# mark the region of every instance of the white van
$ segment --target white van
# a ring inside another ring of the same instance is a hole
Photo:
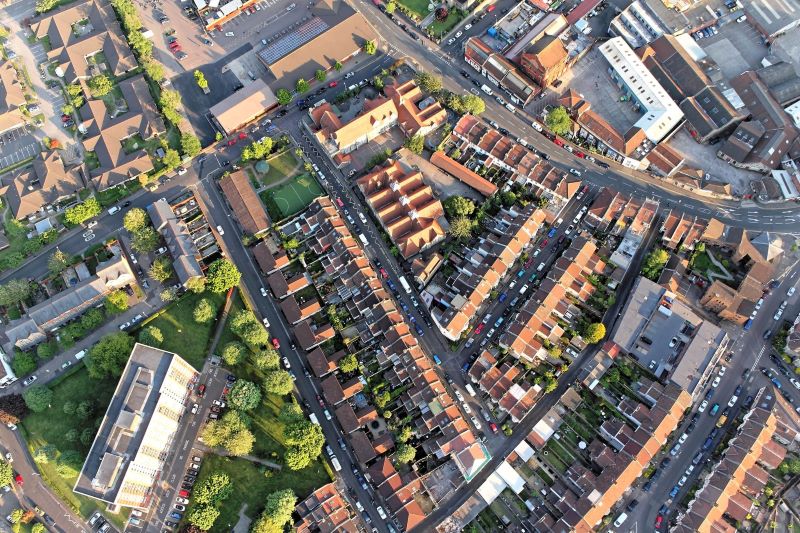
[[[364,246],[369,246],[369,242],[363,233],[359,233],[358,236]]]
[[[86,354],[86,350],[81,350],[75,354],[75,358],[76,360],[80,360],[84,358]]]
[[[309,418],[311,422],[317,425],[320,425],[318,419],[314,413],[310,413]]]
[[[481,90],[488,95],[493,95],[493,91],[491,88],[484,84],[483,86],[482,84]]]
[[[331,458],[331,462],[334,468],[334,470],[338,472],[342,470],[341,464],[340,463],[336,457]]]
[[[619,527],[627,520],[628,516],[627,514],[623,512],[617,518],[614,522],[614,527]]]
[[[121,210],[119,206],[114,206],[107,210],[109,215],[113,215]]]
[[[510,103],[506,103],[505,106],[510,112],[514,113],[516,112],[516,108]]]
[[[470,395],[474,397],[476,397],[476,392],[474,388],[473,388],[471,384],[467,383],[465,386],[465,388]]]
[[[531,123],[531,125],[532,127],[539,132],[541,132],[543,131],[543,127],[537,122],[535,121]]]

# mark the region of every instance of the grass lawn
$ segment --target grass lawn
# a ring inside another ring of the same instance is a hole
[[[7,260],[15,256],[24,256],[23,245],[28,241],[26,228],[19,222],[11,217],[10,212],[6,212],[4,219],[5,234],[9,241],[9,247],[0,252],[0,263],[5,269]],[[20,264],[23,259],[19,259]]]
[[[164,311],[141,325],[153,325],[159,328],[164,335],[164,341],[161,348],[178,354],[199,370],[201,368],[206,357],[208,345],[217,320],[204,324],[197,324],[193,318],[193,311],[197,302],[206,297],[218,311],[225,299],[225,294],[216,294],[207,291],[199,294],[187,292],[185,296],[165,309]]]
[[[265,186],[270,186],[291,175],[300,167],[296,157],[292,150],[287,150],[282,153],[267,160],[270,166],[268,173],[259,177]]]
[[[322,190],[315,178],[309,174],[301,174],[281,186],[265,191],[274,202],[284,218],[291,216],[299,212],[309,205],[314,199],[323,194]]]
[[[98,192],[97,197],[102,207],[108,207],[118,202],[141,188],[141,184],[137,178],[113,188]]]
[[[709,271],[717,273],[722,273],[719,269],[711,260],[707,253],[703,252],[695,255],[691,263],[691,267],[704,275]]]
[[[78,451],[84,458],[90,448],[78,442],[70,442],[64,437],[70,429],[94,428],[94,420],[102,417],[117,385],[117,381],[112,379],[96,380],[90,378],[85,366],[77,366],[70,374],[66,374],[50,385],[54,394],[51,408],[41,413],[32,413],[23,420],[21,426],[31,452],[47,443],[54,445],[60,453],[70,450]],[[77,471],[73,475],[63,476],[58,473],[54,463],[39,465],[43,478],[59,498],[86,519],[96,510],[106,507],[95,500],[75,494],[72,489],[77,478]],[[62,407],[66,401],[79,402],[89,399],[94,405],[93,415],[86,421],[81,422],[73,415],[63,415]],[[106,514],[121,530],[124,525],[129,513],[125,511],[122,515]]]
[[[263,510],[267,495],[274,491],[291,488],[298,497],[298,501],[304,499],[315,489],[331,480],[319,461],[310,467],[299,471],[283,470],[279,472],[270,471],[269,478],[264,472],[264,467],[242,459],[235,459],[208,455],[201,468],[198,484],[207,476],[214,472],[222,471],[228,474],[234,486],[233,494],[220,506],[221,513],[210,531],[214,533],[230,532],[238,520],[238,515],[242,505],[247,504],[246,514],[253,519],[257,518]]]
[[[419,16],[420,19],[424,18],[429,12],[428,7],[431,2],[427,0],[398,0],[398,3],[405,7]]]
[[[466,14],[460,10],[450,9],[447,18],[443,21],[434,21],[425,29],[429,34],[437,37],[441,37],[445,35],[456,26],[459,22],[465,18]]]

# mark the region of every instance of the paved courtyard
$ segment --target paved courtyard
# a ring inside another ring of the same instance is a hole
[[[746,23],[732,23],[719,27],[719,34],[696,41],[719,66],[724,77],[727,81],[747,70],[761,68],[761,61],[768,52],[767,47],[763,45],[760,36],[752,26]]]

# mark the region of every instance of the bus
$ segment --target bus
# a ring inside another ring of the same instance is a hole
[[[407,294],[411,294],[412,292],[411,286],[409,284],[406,279],[402,276],[399,276],[399,281],[402,286]]]

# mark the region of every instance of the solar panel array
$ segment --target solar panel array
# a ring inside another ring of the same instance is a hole
[[[304,45],[326,31],[329,27],[327,23],[318,17],[313,18],[293,31],[275,41],[267,46],[259,52],[259,56],[264,60],[266,64],[270,65]]]

